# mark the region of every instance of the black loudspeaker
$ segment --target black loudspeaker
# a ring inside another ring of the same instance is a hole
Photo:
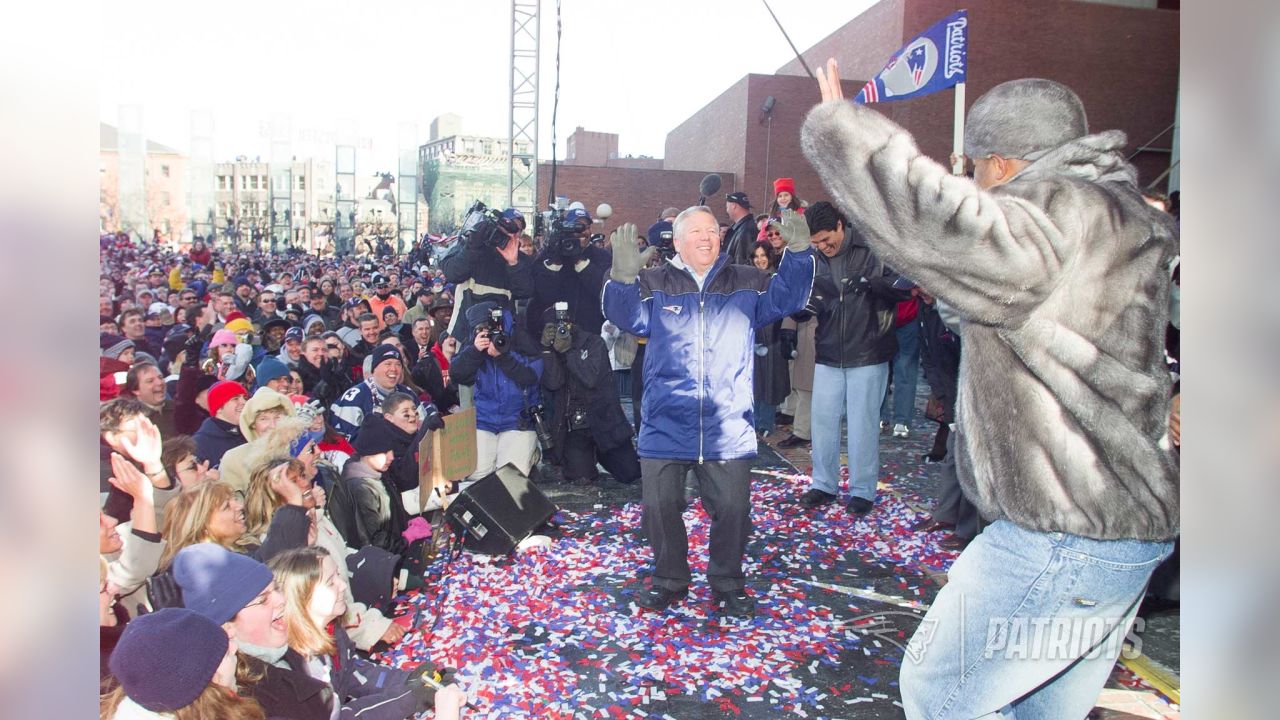
[[[445,519],[455,534],[461,536],[463,547],[469,551],[492,555],[506,554],[552,517],[559,510],[536,486],[523,476],[515,475],[504,479],[492,473],[461,492],[446,510]]]

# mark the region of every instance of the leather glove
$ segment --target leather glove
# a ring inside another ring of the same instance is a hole
[[[453,683],[456,675],[456,669],[446,667],[442,669],[438,668],[434,663],[428,660],[414,668],[406,680],[406,685],[418,702],[418,713],[433,709],[437,685],[446,686]]]
[[[430,430],[438,430],[445,427],[445,423],[437,407],[432,403],[427,403],[423,405],[424,413],[423,422],[425,427]]]
[[[572,339],[571,335],[566,335],[562,336],[556,336],[553,341],[552,347],[555,352],[563,354],[569,350],[572,343]]]
[[[549,323],[544,326],[544,329],[541,338],[541,345],[545,348],[550,348],[555,340],[555,332],[556,328],[554,323]]]
[[[769,226],[778,229],[786,244],[787,249],[793,252],[800,252],[811,248],[810,235],[807,224],[801,216],[790,209],[783,209],[780,220],[770,220]]]
[[[621,226],[611,234],[610,239],[613,257],[610,275],[611,279],[624,284],[630,284],[635,282],[641,268],[645,267],[657,249],[653,247],[648,247],[642,252],[638,249],[637,240],[637,229],[635,225],[629,223]]]
[[[193,367],[198,366],[201,360],[200,351],[203,345],[203,340],[199,333],[194,333],[186,342],[184,346],[185,357],[184,364]]]
[[[167,571],[153,575],[147,579],[147,596],[154,610],[173,607],[180,608],[184,607],[182,592],[171,571]]]

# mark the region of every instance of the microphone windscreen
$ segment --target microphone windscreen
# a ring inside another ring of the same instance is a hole
[[[704,197],[714,195],[721,188],[721,177],[717,174],[707,174],[700,182],[699,187],[700,194]]]

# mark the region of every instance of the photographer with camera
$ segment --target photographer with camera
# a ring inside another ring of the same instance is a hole
[[[567,303],[559,302],[542,313],[543,328],[541,340],[543,364],[542,387],[554,393],[549,420],[553,439],[550,462],[563,466],[564,479],[573,484],[589,484],[597,479],[597,460],[619,483],[634,483],[640,476],[639,459],[632,444],[633,430],[622,411],[617,395],[607,348],[601,337],[577,327]]]
[[[439,263],[447,281],[455,285],[454,298],[457,308],[448,330],[450,334],[460,338],[472,338],[468,309],[478,303],[489,302],[514,311],[514,300],[529,298],[533,295],[533,264],[530,258],[519,252],[519,235],[527,227],[523,215],[512,207],[502,211],[488,210],[483,203],[477,202],[468,213],[459,241]]]
[[[558,302],[567,303],[569,312],[577,319],[576,327],[580,330],[599,335],[604,319],[600,304],[601,292],[612,262],[611,253],[604,248],[590,243],[588,235],[592,224],[592,218],[584,209],[573,208],[553,215],[545,248],[537,256],[533,266],[534,292],[525,317],[530,334],[536,337],[543,332],[543,314]]]
[[[538,458],[535,426],[539,422],[540,404],[539,381],[543,371],[543,361],[537,348],[524,332],[517,329],[511,311],[493,302],[483,302],[471,306],[466,312],[466,326],[474,329],[469,343],[451,360],[450,373],[453,383],[473,386],[477,428],[477,468],[470,478],[477,481],[505,465],[511,465],[527,478]]]

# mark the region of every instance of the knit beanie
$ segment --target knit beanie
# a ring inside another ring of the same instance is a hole
[[[209,389],[207,400],[210,415],[215,416],[228,401],[237,396],[248,397],[248,392],[240,383],[228,380],[222,380],[214,383]]]
[[[240,317],[229,321],[225,324],[225,328],[233,333],[252,332],[252,325],[250,321],[242,316]]]
[[[374,370],[382,363],[388,360],[402,360],[401,352],[393,345],[387,344],[381,344],[374,348],[370,355],[371,360],[370,365],[370,371]]]
[[[795,184],[793,178],[785,177],[777,178],[773,183],[773,187],[775,196],[782,192],[787,192],[794,196],[795,194]]]
[[[229,643],[226,632],[214,621],[190,609],[166,608],[134,618],[125,627],[108,661],[110,671],[119,681],[126,695],[139,705],[153,712],[175,712],[193,703],[210,683],[227,652]]]
[[[215,543],[203,542],[184,547],[175,557],[173,565],[174,579],[181,588],[184,607],[198,613],[220,625],[230,621],[273,581],[273,575],[266,565],[248,556],[233,552]]]
[[[393,426],[381,413],[371,413],[365,417],[353,442],[353,446],[359,456],[367,456],[380,454],[395,449],[397,436],[393,431],[400,429]]]
[[[1049,150],[1088,134],[1087,119],[1083,105],[1078,96],[1066,86],[1050,80],[1037,78],[1025,78],[999,84],[980,96],[968,112],[965,124],[965,155],[976,160],[996,153],[1008,158],[1035,160]]]
[[[133,341],[117,335],[106,333],[100,333],[100,346],[103,356],[118,360],[120,356],[125,350],[136,347]]]
[[[278,378],[290,376],[289,370],[287,366],[275,357],[268,357],[260,363],[256,369],[255,391],[267,386],[268,382]]]
[[[388,605],[392,596],[392,582],[401,557],[377,546],[369,545],[348,556],[346,560],[351,579],[351,592],[355,600],[368,606],[381,609]]]
[[[226,329],[220,329],[214,333],[209,343],[209,347],[215,347],[219,345],[235,345],[239,342],[234,332]]]

